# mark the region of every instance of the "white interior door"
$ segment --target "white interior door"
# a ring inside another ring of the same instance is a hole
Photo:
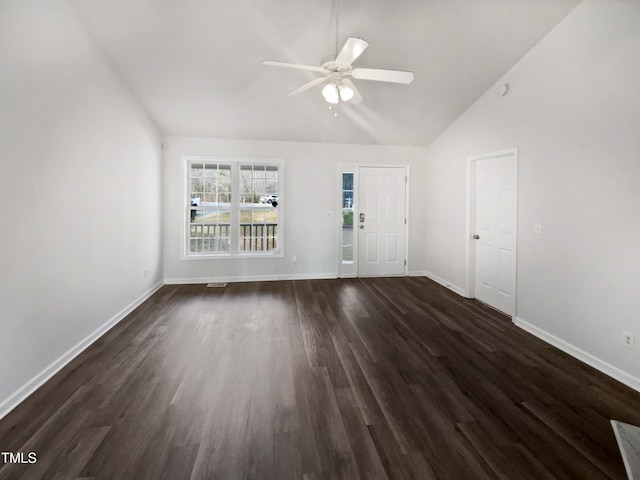
[[[358,210],[355,220],[358,230],[358,276],[388,276],[405,274],[405,241],[406,219],[406,169],[402,167],[360,167],[358,178]]]
[[[474,292],[476,298],[503,312],[513,316],[515,312],[517,200],[517,160],[515,150],[492,157],[475,159],[475,231],[473,236],[475,259],[475,271]]]

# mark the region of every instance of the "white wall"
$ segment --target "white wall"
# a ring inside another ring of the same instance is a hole
[[[168,146],[164,156],[164,169],[165,279],[167,283],[196,282],[218,279],[233,280],[267,278],[307,278],[336,277],[338,268],[337,227],[336,218],[327,218],[322,215],[326,210],[337,211],[337,168],[340,163],[384,164],[405,164],[410,166],[411,179],[415,179],[410,188],[410,200],[409,271],[424,271],[424,225],[421,207],[424,203],[422,184],[424,148],[323,144],[268,141],[234,140],[182,137],[165,137],[164,141]],[[268,158],[280,158],[285,160],[285,257],[270,259],[237,259],[181,260],[181,239],[184,234],[183,217],[183,172],[182,155],[199,155]],[[298,254],[299,261],[294,264],[291,257]]]
[[[148,292],[161,282],[161,162],[159,133],[89,39],[66,1],[2,0],[0,22],[0,218],[2,222],[0,246],[0,417],[76,352],[73,348]]]
[[[640,389],[640,337],[634,351],[622,347],[622,330],[640,335],[640,133],[640,2],[628,0],[584,0],[577,8],[428,148],[426,184],[426,270],[461,287],[465,286],[465,245],[466,157],[514,147],[519,147],[519,221],[517,311],[520,324]],[[508,82],[512,88],[506,97],[496,96],[497,86]],[[543,222],[543,235],[533,235],[534,222]]]

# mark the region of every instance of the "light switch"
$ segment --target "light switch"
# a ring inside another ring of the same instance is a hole
[[[542,224],[539,222],[538,222],[534,224],[534,233],[537,234],[542,234]]]

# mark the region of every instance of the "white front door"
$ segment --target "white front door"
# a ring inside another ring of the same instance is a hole
[[[406,169],[402,167],[359,167],[358,194],[358,209],[354,222],[358,229],[358,276],[388,276],[405,274],[406,189]]]
[[[476,298],[501,311],[513,316],[515,311],[517,202],[517,160],[515,151],[510,151],[475,160],[475,231],[472,232],[475,252],[475,271],[474,292]]]

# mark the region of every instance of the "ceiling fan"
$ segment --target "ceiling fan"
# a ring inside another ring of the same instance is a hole
[[[345,44],[335,59],[324,62],[321,66],[314,66],[274,61],[264,61],[263,64],[273,66],[313,71],[322,75],[317,78],[288,93],[286,96],[294,96],[321,84],[325,84],[321,94],[329,104],[337,104],[341,102],[360,103],[363,99],[350,77],[360,80],[378,81],[405,84],[409,84],[414,80],[413,72],[365,68],[355,68],[351,65],[364,51],[370,45],[365,41],[359,38],[349,37]]]

